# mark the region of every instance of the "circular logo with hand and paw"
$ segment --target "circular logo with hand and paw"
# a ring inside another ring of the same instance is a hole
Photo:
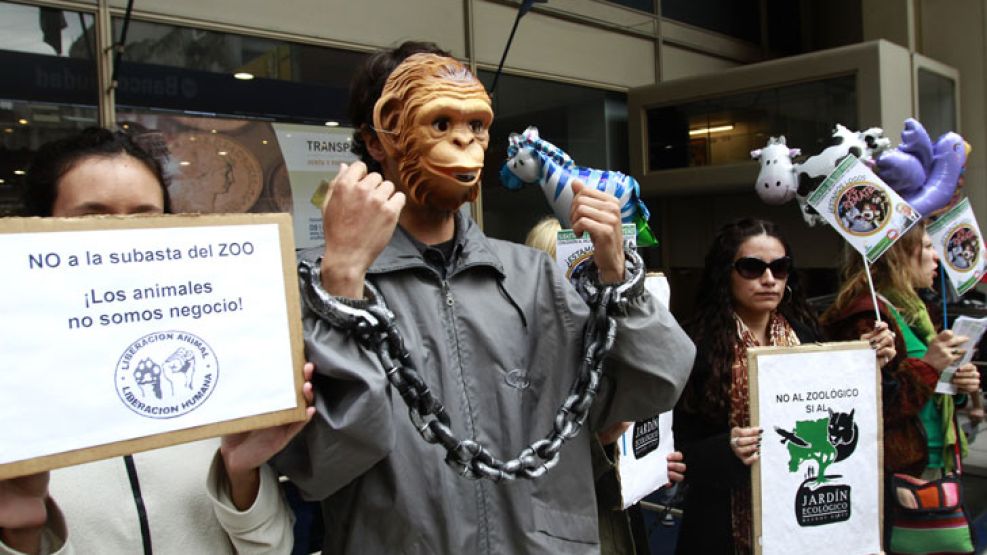
[[[178,417],[191,411],[203,404],[214,390],[218,379],[219,366],[213,350],[202,338],[187,332],[173,330],[150,333],[129,344],[117,363],[114,379],[119,398],[129,409],[142,416],[159,419]]]

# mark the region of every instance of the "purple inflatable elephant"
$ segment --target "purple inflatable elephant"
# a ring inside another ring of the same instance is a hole
[[[966,152],[963,138],[954,132],[949,132],[940,137],[933,145],[924,127],[916,120],[909,118],[905,122],[901,145],[883,153],[876,162],[876,171],[879,177],[895,190],[914,208],[923,215],[929,215],[947,205],[955,190],[966,159]]]

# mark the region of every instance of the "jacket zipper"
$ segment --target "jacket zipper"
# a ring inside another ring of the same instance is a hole
[[[445,298],[445,302],[447,306],[449,311],[451,311],[455,303],[454,299],[452,296],[451,291],[449,287],[448,280],[442,280],[441,286],[443,295]],[[457,342],[457,351],[458,349],[458,340]]]
[[[475,439],[476,435],[472,405],[467,389],[458,332],[455,326],[455,300],[452,294],[448,278],[441,279],[441,289],[446,307],[445,312],[447,329],[451,329],[455,343],[456,362],[459,372],[460,382],[463,388],[463,395],[466,402],[466,410],[469,427],[469,432]],[[478,513],[480,522],[478,522],[478,534],[480,541],[480,549],[485,553],[490,553],[489,525],[487,521],[486,506],[486,491],[482,480],[475,480],[474,485],[477,495]]]

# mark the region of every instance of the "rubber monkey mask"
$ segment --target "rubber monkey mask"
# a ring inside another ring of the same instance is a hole
[[[489,129],[493,116],[490,99],[483,86],[468,69],[455,59],[424,53],[409,56],[391,73],[374,108],[373,122],[382,146],[388,157],[397,161],[399,177],[411,201],[445,211],[454,211],[464,203],[474,201],[478,194],[485,151],[489,142]]]

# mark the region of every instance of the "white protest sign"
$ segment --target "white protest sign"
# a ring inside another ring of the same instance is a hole
[[[877,553],[881,551],[882,485],[882,428],[879,377],[875,354],[865,341],[782,348],[754,348],[749,350],[751,424],[764,429],[759,459],[752,468],[755,551],[764,554],[831,554],[835,537],[839,539],[840,552],[852,555]]]
[[[623,510],[630,507],[651,493],[668,483],[667,461],[666,457],[674,450],[674,439],[672,429],[672,412],[669,411],[635,423],[624,432],[618,441],[616,468],[621,490],[621,501]],[[667,308],[670,300],[670,288],[666,276],[660,273],[649,273],[645,279],[645,287],[654,298],[663,306]]]
[[[0,294],[4,317],[0,321],[0,423],[0,478],[304,418],[304,407],[300,394],[302,354],[298,300],[290,222],[287,214],[58,219],[8,219],[0,222],[0,256],[5,282]]]
[[[965,198],[929,226],[927,230],[933,242],[934,247],[944,265],[947,275],[958,294],[962,295],[974,287],[983,275],[987,266],[987,250],[984,245],[978,224],[968,199]]]
[[[645,278],[645,287],[652,296],[657,299],[660,304],[666,308],[669,308],[670,296],[670,286],[667,277],[663,274],[659,272],[649,272]]]
[[[617,461],[617,473],[620,485],[622,508],[625,509],[637,503],[646,496],[668,483],[667,462],[666,458],[674,449],[674,439],[672,431],[673,412],[665,412],[650,418],[635,422],[618,440]]]
[[[867,166],[851,155],[845,158],[808,197],[808,203],[859,252],[865,256],[869,262],[874,262],[900,237],[922,217],[894,191],[875,175]]]

